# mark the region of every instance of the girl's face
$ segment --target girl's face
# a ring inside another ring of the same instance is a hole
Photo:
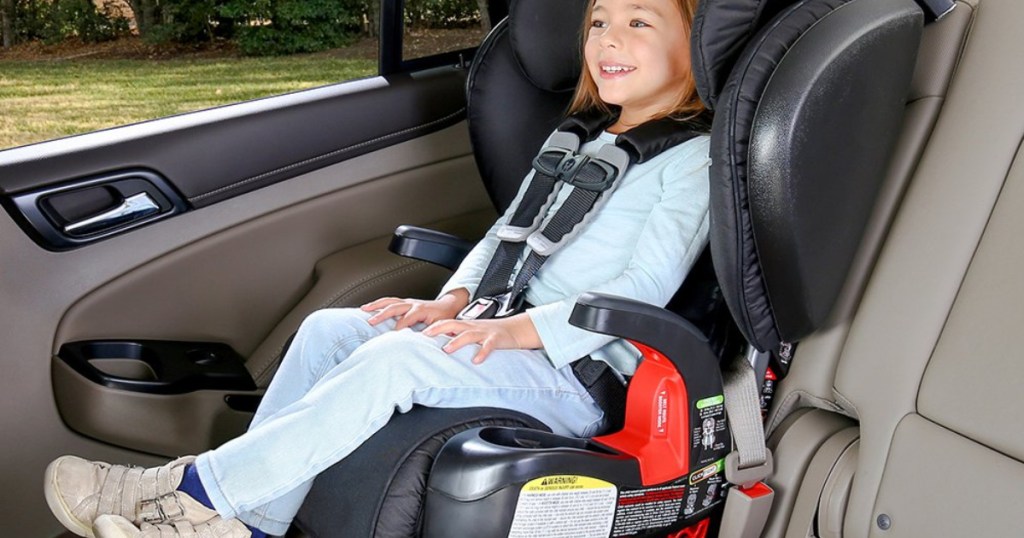
[[[597,86],[600,97],[605,103],[620,106],[622,110],[619,123],[631,127],[672,108],[690,71],[690,51],[687,29],[676,0],[595,0],[584,48],[585,63]]]

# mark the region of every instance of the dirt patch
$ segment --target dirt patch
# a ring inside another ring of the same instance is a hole
[[[109,59],[155,60],[177,58],[218,58],[240,56],[236,46],[227,42],[206,43],[199,45],[180,45],[176,44],[156,45],[148,43],[137,37],[127,37],[100,43],[87,43],[74,39],[52,44],[48,44],[38,41],[19,44],[9,49],[0,49],[0,60],[17,60],[28,61],[51,60]]]
[[[54,44],[45,44],[39,41],[19,44],[9,49],[0,49],[0,61],[9,60],[16,61],[114,59],[149,60],[219,58],[242,57],[241,53],[235,44],[223,41],[191,45],[171,44],[154,45],[136,37],[127,37],[102,43],[87,43],[77,40],[69,40]],[[412,30],[407,33],[404,41],[404,57],[417,58],[442,52],[472,47],[482,40],[484,33],[482,29],[441,29],[437,30]],[[364,59],[376,59],[378,54],[378,43],[376,38],[363,38],[349,46],[319,53],[339,58]]]

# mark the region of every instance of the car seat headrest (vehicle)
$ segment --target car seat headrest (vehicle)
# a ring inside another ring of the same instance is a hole
[[[775,349],[782,342],[795,342],[823,325],[843,285],[885,173],[891,149],[898,134],[925,16],[913,0],[806,0],[784,10],[754,36],[740,56],[718,99],[711,137],[711,249],[722,292],[744,337],[760,351]]]

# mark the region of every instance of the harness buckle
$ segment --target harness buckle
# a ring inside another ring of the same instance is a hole
[[[507,317],[518,313],[521,309],[524,302],[523,298],[525,294],[520,293],[518,297],[512,297],[512,292],[510,291],[499,295],[480,297],[472,301],[457,315],[455,319],[462,320],[490,319]]]
[[[593,159],[582,155],[582,158],[574,168],[571,176],[565,178],[559,177],[564,182],[575,187],[599,193],[608,190],[618,177],[619,173],[617,168],[601,159]],[[601,172],[600,177],[586,177],[590,174],[584,174],[582,178],[580,172],[589,165],[597,167]]]
[[[558,147],[546,147],[533,160],[533,168],[540,173],[557,179],[561,179],[560,174],[565,162],[573,160],[576,155],[574,151],[566,148]]]

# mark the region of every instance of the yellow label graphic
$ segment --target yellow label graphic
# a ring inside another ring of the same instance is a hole
[[[527,492],[563,491],[614,488],[613,484],[602,480],[586,476],[572,475],[553,475],[535,479],[524,485],[522,491]]]

